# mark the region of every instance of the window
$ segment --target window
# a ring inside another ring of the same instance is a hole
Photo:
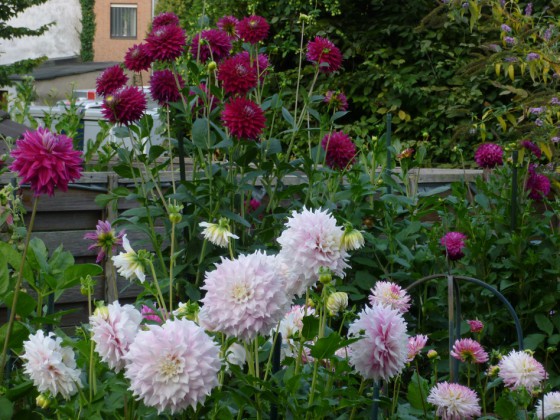
[[[111,7],[110,23],[111,29],[111,38],[137,38],[137,5],[127,4],[112,4]]]

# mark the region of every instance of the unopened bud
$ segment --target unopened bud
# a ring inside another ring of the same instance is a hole
[[[325,285],[328,285],[332,280],[332,274],[329,269],[327,269],[323,267],[321,267],[319,271],[319,282]]]
[[[37,406],[43,409],[45,409],[49,407],[50,403],[49,398],[43,394],[39,394],[36,399],[36,402]]]
[[[104,306],[99,306],[95,309],[94,314],[94,316],[98,316],[102,318],[103,319],[108,319],[109,317],[109,311],[108,307],[103,305]]]
[[[217,68],[217,63],[214,61],[210,61],[208,64],[208,70],[211,71],[211,72],[216,70]]]
[[[348,297],[347,293],[343,292],[335,292],[330,295],[327,300],[326,306],[328,311],[331,316],[334,316],[339,313],[344,311],[348,305]]]
[[[428,351],[427,354],[428,359],[432,360],[438,358],[438,354],[436,350],[432,349]]]

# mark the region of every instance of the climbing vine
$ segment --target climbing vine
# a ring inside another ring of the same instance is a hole
[[[81,48],[80,55],[83,62],[94,61],[94,55],[93,44],[95,32],[95,21],[94,6],[95,0],[80,0],[82,12],[82,31],[80,35]]]

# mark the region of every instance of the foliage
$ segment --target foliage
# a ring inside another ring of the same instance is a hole
[[[89,62],[94,60],[93,44],[95,33],[95,26],[96,28],[94,9],[95,0],[80,0],[80,2],[82,13],[82,30],[80,34],[81,47],[80,54],[82,62]]]

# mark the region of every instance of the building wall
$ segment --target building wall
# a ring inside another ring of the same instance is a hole
[[[96,17],[96,32],[93,45],[94,51],[94,61],[102,62],[107,61],[123,61],[125,54],[130,47],[143,41],[149,29],[152,18],[152,0],[95,0],[94,12]],[[110,14],[111,4],[132,4],[137,5],[137,35],[136,39],[121,39],[111,38],[110,29]]]

